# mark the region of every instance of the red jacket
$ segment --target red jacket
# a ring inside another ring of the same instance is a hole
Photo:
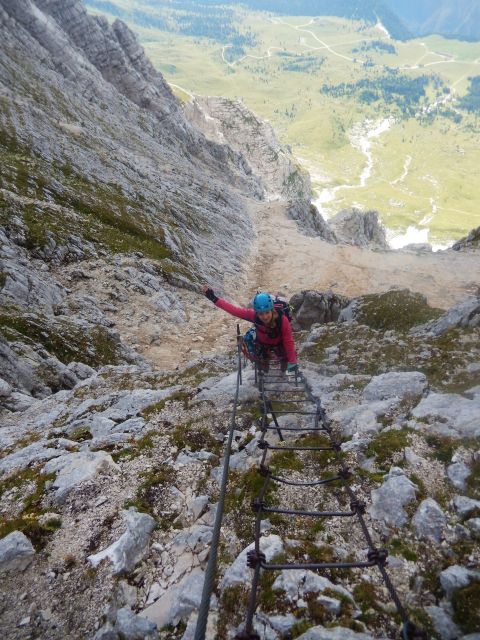
[[[258,318],[256,324],[257,338],[259,342],[265,345],[283,345],[287,358],[288,364],[296,364],[297,360],[295,346],[290,322],[286,316],[282,314],[281,321],[281,335],[274,338],[269,337],[267,333],[268,328],[264,326]],[[254,323],[256,319],[256,312],[252,309],[238,307],[219,297],[215,305],[234,316]]]

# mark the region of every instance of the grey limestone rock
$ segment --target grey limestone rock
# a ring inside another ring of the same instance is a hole
[[[326,628],[321,626],[317,626],[311,628],[301,635],[297,637],[297,640],[373,640],[373,636],[367,633],[357,632],[351,630],[347,628],[339,627],[334,627]]]
[[[347,306],[349,301],[346,297],[337,295],[330,291],[323,292],[312,290],[306,290],[294,295],[290,300],[290,304],[293,308],[293,327],[298,330],[301,329],[309,329],[315,323],[319,323],[324,324],[337,321],[339,317],[341,310]]]
[[[247,553],[254,548],[254,542],[239,554],[233,563],[225,572],[220,585],[222,591],[228,587],[236,585],[245,585],[249,583],[251,579],[251,570],[247,566]],[[283,543],[280,537],[276,535],[263,536],[260,540],[260,549],[265,554],[267,562],[271,560],[276,555],[280,554],[283,550]]]
[[[451,394],[431,393],[412,410],[412,417],[421,420],[419,427],[428,431],[456,438],[463,437],[472,438],[480,436],[480,425],[478,419],[480,411],[480,396],[476,396],[472,399],[465,398],[458,394]]]
[[[447,522],[446,516],[436,501],[431,498],[428,498],[422,501],[412,519],[413,525],[418,536],[422,538],[426,538],[436,542],[440,542],[443,536]]]
[[[0,460],[0,474],[9,474],[16,470],[25,468],[32,464],[36,464],[47,461],[53,458],[57,458],[65,454],[65,450],[76,443],[67,439],[59,438],[54,441],[48,440],[38,441],[17,450],[6,456]]]
[[[340,585],[332,583],[328,578],[319,575],[309,570],[287,570],[281,572],[279,576],[275,580],[273,588],[284,591],[287,598],[292,601],[295,602],[309,593],[322,593],[326,590],[333,591],[339,594],[339,596],[353,601],[353,597],[349,591]]]
[[[461,328],[471,328],[480,326],[480,298],[476,297],[465,301],[451,308],[443,315],[439,318],[423,325],[416,327],[410,331],[414,334],[425,333],[431,333],[435,335],[440,335],[450,329],[458,327]]]
[[[147,551],[151,534],[155,526],[155,520],[149,515],[144,513],[140,513],[132,507],[122,512],[127,526],[127,531],[115,542],[104,550],[96,554],[89,556],[88,560],[93,567],[97,566],[105,559],[109,559],[113,565],[113,574],[130,573],[139,561],[143,558]]]
[[[244,158],[245,165],[256,175],[261,176],[261,186],[270,200],[285,200],[288,204],[288,215],[298,223],[299,228],[309,235],[318,235],[328,241],[334,241],[334,235],[325,221],[311,203],[311,187],[309,174],[299,165],[288,147],[280,144],[271,125],[267,122],[261,120],[240,101],[234,101],[221,97],[196,97],[185,106],[185,112],[190,121],[200,128],[210,140],[223,144],[227,143]]]
[[[426,606],[425,610],[432,620],[435,630],[439,635],[442,640],[457,640],[461,635],[460,629],[457,626],[453,621],[450,616],[443,608],[436,606]]]
[[[217,378],[213,380],[213,385],[209,388],[204,387],[200,393],[196,395],[196,400],[200,401],[205,400],[213,400],[218,406],[223,407],[227,406],[231,401],[235,393],[237,382],[237,374],[236,372],[219,379]],[[254,384],[254,374],[253,369],[247,369],[244,374],[243,379],[243,383],[240,387],[239,400],[243,402],[258,400],[259,394],[258,389]]]
[[[384,425],[376,419],[386,414],[395,409],[398,402],[390,400],[365,403],[335,411],[331,414],[331,418],[340,425],[341,430],[344,435],[359,437],[366,436],[370,434],[374,434],[382,429]]]
[[[476,535],[480,535],[480,517],[475,517],[477,518],[472,518],[466,521],[465,524],[468,529],[470,529],[470,531]]]
[[[441,572],[439,577],[441,585],[447,596],[450,597],[454,591],[469,585],[472,580],[476,579],[480,579],[480,571],[475,571],[459,565],[452,565]]]
[[[427,387],[427,377],[422,373],[414,371],[410,372],[390,372],[373,377],[372,379],[363,390],[363,395],[366,400],[373,401],[378,401],[393,398],[397,398],[401,399],[411,397],[417,397],[423,395]]]
[[[427,243],[411,243],[402,247],[402,251],[408,251],[418,253],[431,253],[433,249],[431,245]]]
[[[463,462],[455,462],[447,467],[447,474],[451,482],[457,490],[465,490],[466,486],[466,479],[470,476],[471,472],[470,468]]]
[[[129,607],[123,607],[117,611],[117,615],[115,628],[120,637],[124,640],[158,640],[157,624],[140,615],[136,615]]]
[[[31,562],[35,554],[35,550],[29,539],[21,531],[15,531],[0,539],[0,573],[23,571]]]
[[[94,635],[93,640],[158,640],[158,634],[157,625],[149,620],[140,615],[136,615],[128,605],[119,609],[111,613],[109,621]]]
[[[103,451],[93,452],[82,451],[82,452],[64,454],[48,461],[44,468],[43,473],[47,474],[56,473],[56,477],[51,486],[55,491],[55,500],[60,503],[64,502],[71,491],[80,484],[85,481],[93,478],[99,474],[110,474],[118,472],[118,467],[113,461],[111,456]]]
[[[451,249],[455,251],[478,250],[480,243],[480,227],[478,227],[472,230],[471,230],[469,234],[452,245]]]
[[[12,392],[12,387],[6,381],[1,378],[0,379],[0,399],[4,399],[9,397]]]
[[[370,514],[373,518],[384,521],[388,526],[401,527],[406,525],[408,521],[408,517],[403,507],[416,499],[416,486],[407,478],[402,469],[393,466],[385,477],[385,483],[378,489],[372,490],[371,494],[372,498],[372,504],[369,509]]]
[[[204,580],[204,572],[197,568],[182,578],[178,584],[172,587],[153,604],[142,611],[142,615],[154,623],[160,628],[162,628],[169,624],[176,625],[181,621],[186,622],[193,611],[198,610],[200,604]],[[215,601],[212,597],[212,603],[211,608],[215,608]]]
[[[454,507],[457,513],[460,518],[466,518],[472,513],[477,510],[480,514],[480,500],[473,499],[466,496],[456,495],[453,500]]]
[[[387,242],[385,229],[379,220],[378,212],[371,210],[364,212],[354,208],[342,210],[328,221],[339,242],[377,249],[389,250],[389,246]]]

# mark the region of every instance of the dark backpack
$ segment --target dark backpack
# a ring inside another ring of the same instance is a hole
[[[292,314],[291,316],[292,307],[289,305],[287,300],[283,297],[277,295],[275,296],[271,296],[274,306],[275,310],[286,316],[291,323],[292,321]]]

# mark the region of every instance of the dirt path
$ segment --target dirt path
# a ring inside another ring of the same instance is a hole
[[[253,214],[259,234],[258,261],[250,280],[253,285],[262,289],[286,291],[290,294],[303,289],[331,290],[352,297],[368,293],[382,292],[394,287],[407,288],[424,294],[431,305],[446,308],[475,293],[480,281],[480,261],[478,255],[453,251],[422,254],[391,251],[373,251],[350,246],[331,245],[317,238],[306,237],[299,232],[295,222],[286,218],[283,203],[258,203]]]

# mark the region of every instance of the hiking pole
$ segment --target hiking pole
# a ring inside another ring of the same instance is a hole
[[[242,338],[241,337],[240,326],[237,322],[237,346],[239,365],[238,373],[239,377],[239,384],[243,385],[242,374],[241,357],[242,359],[241,342]]]

